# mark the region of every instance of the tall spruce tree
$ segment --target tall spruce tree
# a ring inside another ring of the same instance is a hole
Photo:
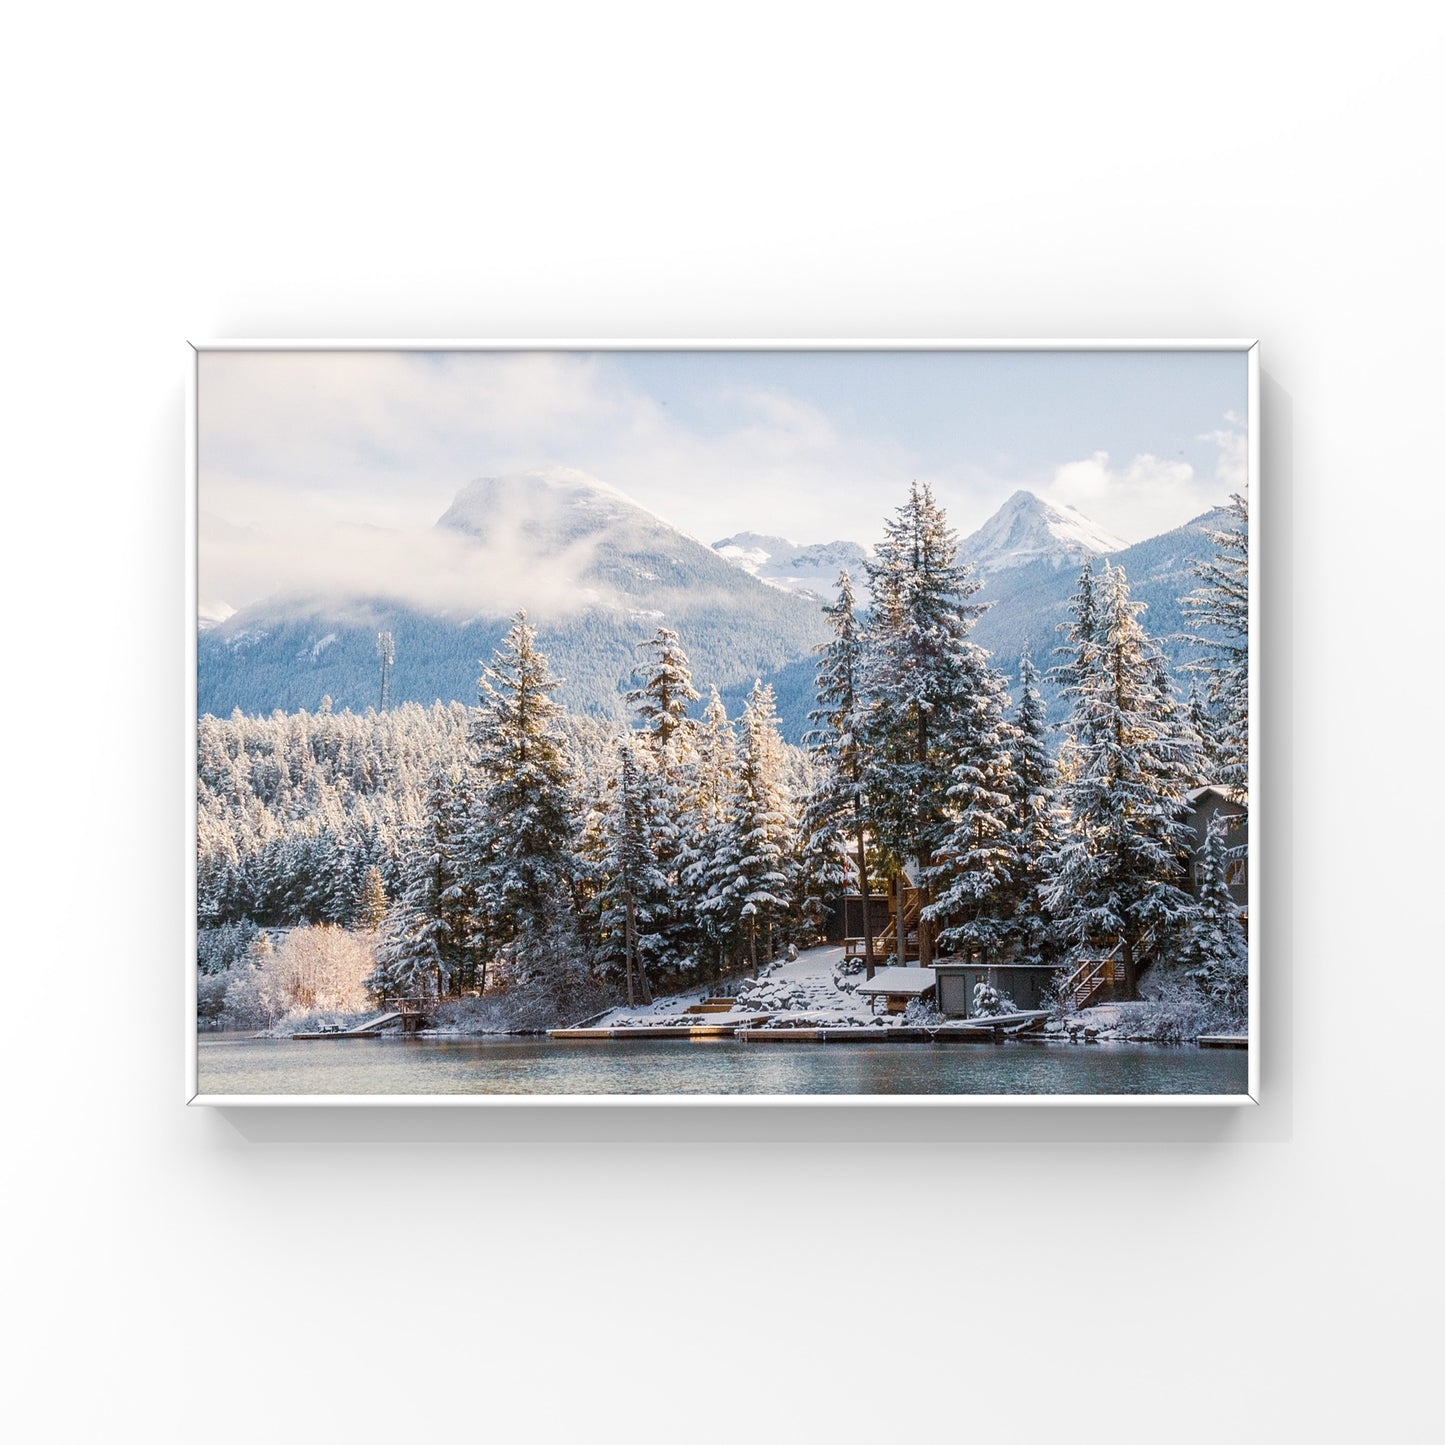
[[[1125,570],[1106,566],[1099,590],[1094,638],[1081,652],[1079,666],[1064,691],[1072,706],[1067,729],[1074,749],[1074,773],[1061,791],[1069,822],[1059,847],[1045,899],[1069,939],[1082,947],[1122,946],[1126,989],[1135,986],[1141,944],[1152,929],[1155,936],[1191,915],[1193,904],[1185,888],[1192,833],[1181,817],[1194,757],[1188,741],[1173,724],[1160,692],[1156,650],[1139,620],[1145,605],[1131,599]]]
[[[954,720],[955,756],[948,792],[949,821],[929,874],[933,899],[924,912],[940,929],[938,941],[943,950],[976,953],[989,962],[1004,953],[1012,937],[1017,864],[1013,812],[1012,729],[1005,717],[1008,701],[1002,678],[987,668],[979,669],[972,690],[955,704],[960,716]]]
[[[774,925],[786,914],[792,903],[791,842],[794,829],[789,795],[783,777],[781,747],[773,690],[758,681],[750,693],[742,715],[730,824],[719,863],[728,910],[747,940],[750,967],[758,967],[758,933],[762,928],[765,954],[771,962]]]
[[[561,725],[564,710],[552,696],[561,680],[553,676],[524,612],[518,613],[508,634],[479,678],[480,706],[475,718],[474,737],[480,780],[471,851],[474,883],[498,943],[509,950],[513,975],[524,982],[533,977],[544,951],[555,952],[558,930],[570,915],[577,873],[574,773]]]
[[[696,758],[696,723],[687,715],[688,704],[700,696],[693,684],[689,661],[674,630],[661,627],[645,645],[652,653],[643,685],[627,695],[641,722],[641,735],[650,753],[651,765],[639,772],[637,783],[647,789],[646,808],[656,871],[662,881],[646,905],[650,925],[642,950],[653,966],[654,977],[678,980],[694,962],[701,943],[699,922],[680,875],[694,793],[689,781]]]
[[[1205,677],[1211,713],[1215,721],[1214,742],[1217,760],[1215,781],[1243,792],[1249,785],[1249,568],[1248,505],[1246,499],[1236,493],[1225,510],[1235,525],[1209,532],[1216,555],[1193,569],[1202,584],[1184,600],[1188,639],[1205,655],[1188,666]]]
[[[668,880],[656,860],[653,842],[655,819],[647,775],[656,766],[631,737],[619,739],[616,771],[610,782],[602,826],[604,849],[602,864],[603,884],[600,900],[607,937],[621,943],[628,1006],[653,1002],[645,963],[646,952],[639,939],[650,931],[655,905],[668,893]]]
[[[376,932],[381,926],[388,910],[388,901],[383,876],[379,867],[373,864],[367,867],[355,903],[355,918],[358,927],[369,932]]]
[[[686,728],[688,720],[688,705],[701,697],[693,685],[689,659],[681,647],[678,632],[660,626],[653,637],[641,645],[651,651],[652,657],[645,667],[647,681],[627,694],[627,701],[640,718],[650,744],[660,759],[677,730]]]
[[[1009,741],[1012,764],[1012,822],[1015,858],[1013,939],[1019,951],[1027,957],[1038,961],[1050,947],[1052,927],[1044,901],[1044,889],[1058,840],[1057,769],[1047,746],[1047,712],[1039,687],[1039,676],[1027,646],[1020,658],[1019,697]]]
[[[1200,680],[1197,675],[1191,677],[1189,692],[1185,705],[1186,727],[1199,750],[1203,771],[1199,781],[1203,781],[1218,778],[1221,759],[1216,733],[1216,721],[1206,701],[1200,686]]]
[[[440,996],[468,981],[474,970],[472,913],[476,902],[465,862],[469,821],[462,775],[456,764],[437,763],[431,771],[423,812],[404,860],[404,880],[401,895],[386,915],[377,952],[378,966],[365,985],[381,998]]]
[[[823,609],[832,626],[832,639],[820,647],[815,683],[817,707],[808,714],[816,726],[807,739],[817,766],[817,784],[804,810],[805,865],[810,896],[817,894],[818,906],[813,911],[820,917],[822,893],[847,881],[839,854],[851,854],[862,898],[862,933],[868,978],[874,973],[870,876],[868,863],[863,739],[864,709],[862,682],[865,661],[852,581],[846,569],[839,574],[837,601]]]
[[[1050,669],[1050,677],[1066,700],[1074,697],[1097,660],[1100,628],[1093,559],[1086,556],[1082,565],[1076,590],[1069,600],[1069,618],[1058,625],[1058,631],[1064,635],[1064,643],[1053,650],[1058,662]],[[1071,753],[1077,738],[1076,727],[1082,725],[1082,719],[1071,719],[1064,746]],[[1073,758],[1068,758],[1065,767],[1066,772],[1073,768]]]
[[[699,731],[693,766],[691,807],[687,811],[679,858],[679,872],[689,909],[698,920],[701,949],[716,958],[720,972],[724,971],[736,941],[736,925],[730,911],[728,889],[733,839],[731,816],[738,765],[736,736],[715,685]]]
[[[866,782],[869,818],[881,842],[901,867],[916,859],[926,913],[919,927],[920,962],[927,965],[933,956],[932,927],[926,908],[932,903],[934,857],[950,828],[948,792],[960,750],[958,729],[966,720],[962,703],[987,684],[985,655],[967,636],[984,607],[969,601],[980,588],[968,565],[956,562],[957,538],[928,486],[914,483],[908,500],[885,526],[885,535],[867,566],[875,606],[867,634],[867,663],[864,690],[869,700],[863,734],[869,762]]]

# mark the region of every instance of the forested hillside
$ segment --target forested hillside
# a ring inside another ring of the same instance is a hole
[[[390,632],[396,649],[389,694],[392,702],[474,701],[477,671],[501,643],[517,608],[524,606],[560,680],[557,697],[571,711],[616,719],[626,715],[625,694],[635,683],[640,644],[662,623],[686,636],[703,686],[717,686],[735,709],[756,679],[777,680],[784,730],[796,742],[806,726],[807,698],[786,669],[807,660],[826,632],[818,602],[767,585],[606,487],[575,473],[543,473],[479,481],[466,488],[436,525],[457,541],[463,567],[475,572],[484,589],[488,571],[504,560],[512,576],[524,558],[517,597],[470,615],[440,614],[391,598],[277,598],[242,610],[199,634],[197,704],[202,715],[318,709],[328,695],[334,708],[361,711],[381,703],[376,635]],[[527,571],[547,581],[529,596]]]
[[[1013,680],[1019,676],[1019,659],[1027,647],[1040,668],[1050,667],[1062,627],[1067,626],[1079,568],[1042,561],[987,573],[978,599],[989,606],[975,628],[974,639],[992,654],[995,666]],[[1176,673],[1198,655],[1183,638],[1187,621],[1183,600],[1197,584],[1195,571],[1214,554],[1211,533],[1228,524],[1228,514],[1221,508],[1175,529],[1109,555],[1109,563],[1127,572],[1133,601],[1144,604],[1146,628]],[[1056,680],[1045,674],[1041,687],[1053,721],[1061,721],[1063,713]]]

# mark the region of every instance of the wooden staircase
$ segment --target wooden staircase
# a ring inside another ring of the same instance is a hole
[[[887,923],[873,941],[875,959],[884,959],[895,954],[902,963],[909,957],[918,957],[917,942],[909,943],[909,933],[915,933],[921,917],[922,895],[918,889],[908,889],[905,893],[902,914],[903,949],[898,946],[900,920],[898,910],[894,908]]]
[[[1060,1001],[1071,1001],[1074,1009],[1087,1008],[1100,994],[1124,984],[1126,976],[1125,962],[1123,957],[1124,941],[1122,937],[1106,955],[1083,959],[1059,990]],[[1142,936],[1136,950],[1136,965],[1140,969],[1147,963],[1155,948],[1155,936],[1152,928]]]
[[[685,1012],[689,1014],[707,1014],[732,1012],[735,1007],[735,999],[726,997],[710,996],[699,1003],[692,1005]]]

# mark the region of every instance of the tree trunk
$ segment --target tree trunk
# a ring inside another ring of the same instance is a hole
[[[642,1004],[649,1007],[653,1001],[653,997],[644,962],[641,957],[640,952],[634,947],[636,959],[635,968]]]
[[[751,967],[753,975],[757,976],[756,918],[755,914],[750,917],[750,938],[749,947]]]
[[[626,973],[627,1001],[629,1009],[635,1006],[634,989],[635,924],[634,919],[634,901],[629,897],[625,910],[625,929],[624,942]]]
[[[919,858],[920,880],[918,889],[920,909],[918,928],[919,948],[919,967],[932,967],[933,958],[932,921],[924,916],[924,911],[931,901],[930,885],[926,882],[931,866],[931,856],[921,853]]]
[[[871,980],[874,975],[873,942],[868,871],[866,861],[865,833],[861,813],[861,805],[855,798],[855,817],[857,828],[856,845],[863,913],[862,927],[866,964],[866,977]]]

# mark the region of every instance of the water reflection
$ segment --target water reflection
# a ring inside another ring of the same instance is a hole
[[[311,1042],[203,1036],[198,1041],[200,1092],[209,1095],[459,1094],[896,1095],[979,1094],[1243,1094],[1248,1090],[1246,1052],[1129,1044],[1086,1046],[1024,1044],[746,1044],[730,1040],[592,1043],[558,1043],[536,1039],[363,1039]]]

